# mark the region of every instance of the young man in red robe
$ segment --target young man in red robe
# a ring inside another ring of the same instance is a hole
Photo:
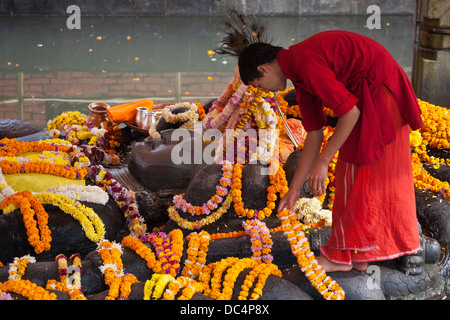
[[[312,194],[317,197],[324,193],[329,164],[335,154],[339,151],[335,180],[336,190],[332,219],[332,233],[327,246],[320,247],[321,256],[317,257],[325,271],[366,270],[370,261],[388,260],[414,253],[420,249],[409,139],[409,129],[416,130],[423,125],[420,108],[408,78],[402,69],[388,51],[376,41],[355,33],[343,31],[326,31],[313,36],[287,49],[264,43],[255,43],[246,47],[239,56],[239,69],[242,82],[271,91],[285,90],[287,78],[294,84],[304,127],[308,133],[298,168],[290,185],[289,191],[280,202],[279,209],[292,209],[299,196],[301,188],[307,180]],[[333,135],[320,153],[323,138],[323,127],[326,123],[324,105],[331,109],[339,118]]]

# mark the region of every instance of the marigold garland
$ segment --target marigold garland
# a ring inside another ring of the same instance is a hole
[[[202,272],[199,276],[199,281],[203,286],[204,293],[218,300],[230,299],[233,293],[233,289],[237,278],[242,271],[248,268],[252,269],[246,277],[241,289],[238,299],[244,300],[249,296],[249,291],[253,286],[254,279],[258,278],[258,282],[254,287],[253,293],[251,295],[252,301],[257,299],[262,295],[262,290],[269,275],[282,276],[281,272],[275,264],[269,263],[262,263],[250,258],[244,258],[240,259],[235,257],[229,257],[217,262],[204,266]]]
[[[0,140],[0,156],[2,157],[6,156],[13,157],[22,154],[30,152],[35,152],[40,153],[44,151],[57,151],[68,152],[72,150],[72,146],[69,146],[62,143],[54,143],[60,140],[46,140],[42,141],[22,142],[15,139],[4,138]]]
[[[181,294],[176,300],[190,300],[196,292],[202,292],[203,288],[200,283],[188,277],[180,276],[175,279],[169,283],[166,289],[163,294],[163,300],[175,300],[176,296],[183,287]]]
[[[186,238],[188,242],[188,249],[186,250],[187,258],[184,263],[184,267],[180,275],[193,279],[199,275],[205,264],[210,241],[210,234],[206,231],[202,230],[200,233],[194,232],[189,234]]]
[[[4,174],[34,173],[38,173],[47,174],[58,176],[70,179],[82,180],[86,176],[87,170],[84,168],[75,168],[68,165],[64,166],[50,163],[46,162],[33,162],[21,163],[6,161],[0,161],[0,168]]]
[[[156,258],[156,257],[152,250],[143,243],[142,241],[135,237],[129,236],[125,236],[122,241],[122,246],[130,249],[134,251],[143,259],[147,262],[147,267],[155,273],[159,273],[162,271],[161,264]]]
[[[283,229],[286,234],[291,247],[292,252],[297,258],[298,264],[314,288],[327,300],[342,300],[345,298],[345,294],[342,288],[325,273],[315,258],[314,254],[311,250],[308,242],[302,230],[302,224],[298,221],[296,216],[294,213],[290,213],[288,209],[286,209],[277,214],[277,216],[282,223]]]
[[[22,277],[29,262],[30,263],[34,263],[36,258],[26,255],[21,258],[15,258],[12,264],[9,269],[9,279],[1,284],[0,282],[0,291],[7,292],[13,292],[20,295],[25,297],[29,300],[57,300],[57,297],[55,293],[51,293],[45,289],[28,280],[23,280]]]
[[[103,240],[98,243],[98,247],[97,251],[103,261],[103,265],[99,268],[104,275],[105,282],[110,288],[107,296],[104,300],[127,300],[130,293],[132,284],[139,282],[135,276],[131,274],[123,274],[123,263],[121,258],[122,248],[120,244],[106,240]]]
[[[175,277],[180,272],[180,264],[183,248],[183,235],[181,229],[173,229],[168,235],[162,232],[155,234],[156,233],[149,234],[141,238],[140,242],[146,242],[151,243],[156,253],[150,252],[150,248],[143,246],[138,242],[129,238],[128,237],[125,244],[131,248],[141,251],[139,255],[147,261],[147,265],[156,272],[161,272],[165,274],[169,274]]]
[[[175,280],[176,279],[172,276],[168,274],[153,274],[151,279],[146,281],[146,283],[144,287],[144,300],[156,300],[160,299],[163,294],[166,287],[169,283]]]
[[[286,176],[283,168],[279,165],[277,172],[269,175],[270,185],[267,189],[267,199],[266,208],[259,210],[244,208],[244,204],[242,198],[242,171],[243,165],[238,163],[233,165],[233,175],[231,189],[231,194],[233,197],[234,208],[237,215],[251,219],[255,218],[262,220],[270,216],[274,208],[275,210],[275,202],[277,198],[276,192],[280,193],[280,197],[282,197],[286,194],[288,190]]]
[[[258,279],[257,283],[255,285],[252,293],[250,296],[251,300],[257,300],[262,294],[267,278],[271,275],[282,277],[282,274],[277,265],[270,263],[262,263],[253,268],[246,277],[243,284],[239,295],[237,300],[245,300],[248,298],[249,292],[252,287],[255,280]]]
[[[0,208],[4,211],[4,214],[12,211],[11,208],[19,208],[22,215],[25,226],[27,230],[28,240],[30,244],[34,249],[37,254],[50,250],[51,244],[51,232],[48,226],[48,215],[39,199],[31,194],[29,190],[23,190],[25,191],[16,193],[6,199],[0,204]],[[33,218],[36,214],[36,220]]]

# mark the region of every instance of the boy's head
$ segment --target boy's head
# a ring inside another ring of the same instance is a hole
[[[286,78],[282,72],[278,63],[277,56],[278,52],[284,48],[261,42],[259,43],[254,43],[243,49],[239,56],[238,64],[240,76],[244,84],[249,85],[271,91],[278,91],[286,89]]]

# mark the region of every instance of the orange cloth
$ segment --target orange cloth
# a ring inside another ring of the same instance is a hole
[[[358,165],[347,162],[340,157],[336,166],[335,182],[336,186],[336,194],[333,208],[332,233],[327,246],[320,246],[320,252],[329,260],[336,263],[350,265],[354,262],[362,262],[388,260],[404,255],[413,254],[420,248],[416,209],[414,185],[410,152],[409,127],[401,116],[398,106],[389,90],[383,86],[383,91],[392,120],[396,136],[394,142],[386,146],[384,157],[377,162],[365,165]]]
[[[107,109],[107,111],[110,121],[117,123],[128,122],[134,125],[138,107],[147,107],[150,112],[153,106],[153,100],[142,99],[137,101],[124,104],[115,106]]]
[[[279,142],[280,160],[283,164],[287,161],[287,159],[292,152],[295,151],[295,147],[293,143],[288,136],[284,129],[282,133],[279,138]],[[286,121],[289,125],[290,128],[297,140],[299,144],[303,144],[306,138],[306,132],[304,129],[300,120],[293,118],[288,118]]]

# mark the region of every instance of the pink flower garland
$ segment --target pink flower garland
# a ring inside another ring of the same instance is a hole
[[[192,216],[196,215],[196,211],[201,211],[202,214],[209,215],[212,211],[217,209],[219,204],[221,204],[228,193],[228,189],[231,184],[231,173],[233,168],[231,164],[225,161],[222,167],[223,176],[220,179],[219,183],[216,187],[216,193],[214,196],[201,206],[195,206],[187,202],[184,198],[184,194],[175,195],[173,198],[173,202],[177,209],[178,209],[185,213],[190,212]]]
[[[170,270],[175,267],[176,269],[176,274],[178,274],[180,270],[180,262],[177,258],[175,252],[172,250],[171,239],[169,235],[163,232],[155,233],[148,234],[140,238],[142,242],[146,242],[151,244],[155,250],[157,258],[163,261],[162,266],[162,270],[164,274],[170,274]]]
[[[248,220],[242,223],[245,231],[247,235],[250,235],[252,244],[252,248],[251,249],[253,253],[252,259],[266,263],[271,263],[273,260],[273,256],[270,254],[273,243],[272,238],[271,240],[270,232],[265,223],[257,219]]]

